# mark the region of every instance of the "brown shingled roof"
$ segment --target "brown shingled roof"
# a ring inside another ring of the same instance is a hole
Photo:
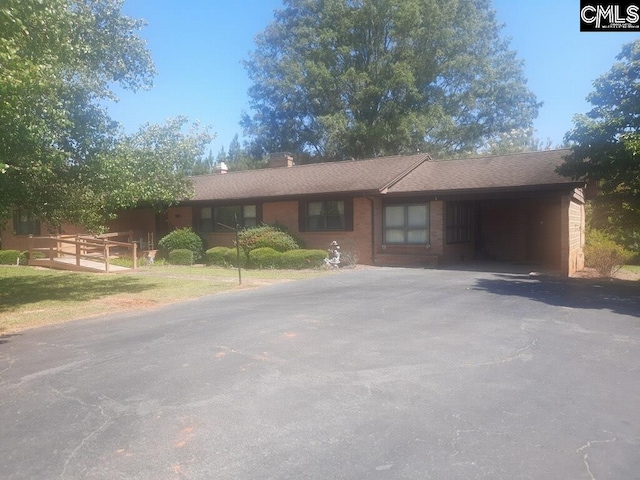
[[[195,193],[194,201],[283,198],[308,195],[331,194],[405,194],[421,192],[455,192],[497,189],[540,188],[578,185],[570,179],[559,175],[554,171],[570,150],[552,150],[501,156],[486,156],[456,160],[432,161],[427,154],[378,158],[365,160],[315,164],[278,168],[271,168],[193,177]]]
[[[384,193],[396,194],[405,193],[453,191],[459,192],[498,189],[514,189],[538,187],[540,188],[578,185],[579,183],[556,173],[556,167],[563,163],[563,158],[571,151],[564,149],[532,152],[508,155],[475,157],[466,159],[425,162],[387,189]]]
[[[307,195],[322,194],[377,193],[382,187],[403,175],[430,158],[427,154],[406,156],[382,157],[366,160],[313,164],[289,167],[261,169],[193,177],[195,196],[192,200],[234,200],[252,198],[278,198]]]

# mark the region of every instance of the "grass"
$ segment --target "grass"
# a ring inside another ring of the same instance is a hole
[[[238,285],[238,270],[207,267],[152,266],[141,268],[135,272],[123,274],[98,274],[69,272],[29,267],[0,266],[0,335],[30,328],[111,313],[152,308],[216,293],[260,286],[272,283],[309,278],[328,273],[320,270],[294,271],[264,270],[252,270],[242,271],[242,285]]]
[[[636,274],[640,274],[640,265],[626,265],[620,270],[623,270],[627,272]]]

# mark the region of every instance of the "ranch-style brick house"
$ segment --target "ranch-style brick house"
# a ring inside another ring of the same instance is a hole
[[[466,263],[475,260],[491,260],[534,265],[569,276],[584,267],[583,251],[585,228],[584,183],[560,176],[555,172],[569,150],[552,150],[509,155],[435,161],[425,154],[295,166],[289,153],[273,154],[267,169],[212,174],[193,177],[195,196],[159,214],[149,207],[124,211],[110,227],[112,231],[135,231],[144,249],[147,238],[160,238],[172,229],[190,226],[206,240],[207,246],[233,246],[234,233],[224,225],[234,226],[236,219],[241,226],[247,227],[263,223],[282,225],[306,243],[307,247],[325,249],[335,240],[362,264],[393,266],[440,266]],[[39,234],[26,216],[8,223],[2,234],[3,248],[26,249],[25,233]]]

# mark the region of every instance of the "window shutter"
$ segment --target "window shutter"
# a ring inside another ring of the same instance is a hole
[[[263,221],[263,204],[261,203],[257,203],[256,206],[256,223],[257,225],[261,225]]]
[[[192,227],[193,231],[198,232],[200,231],[200,229],[201,207],[192,207]]]
[[[298,200],[298,232],[307,232],[307,200]]]
[[[345,212],[344,210],[345,222],[345,230],[349,231],[353,231],[354,227],[354,217],[353,198],[347,198],[344,200],[344,204]]]

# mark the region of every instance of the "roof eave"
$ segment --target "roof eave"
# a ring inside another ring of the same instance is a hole
[[[231,197],[208,199],[190,199],[180,202],[181,205],[188,204],[226,203],[240,202],[244,203],[249,202],[265,202],[288,201],[313,198],[342,197],[363,197],[378,196],[381,192],[377,189],[371,189],[369,190],[354,190],[307,193],[278,195],[256,196]]]
[[[532,191],[539,192],[543,191],[564,190],[579,188],[584,188],[586,184],[583,182],[566,182],[568,183],[548,184],[522,185],[516,186],[485,187],[471,188],[445,189],[439,189],[406,191],[396,192],[392,191],[384,192],[385,195],[394,197],[423,195],[427,196],[446,195],[475,194],[522,192]]]

